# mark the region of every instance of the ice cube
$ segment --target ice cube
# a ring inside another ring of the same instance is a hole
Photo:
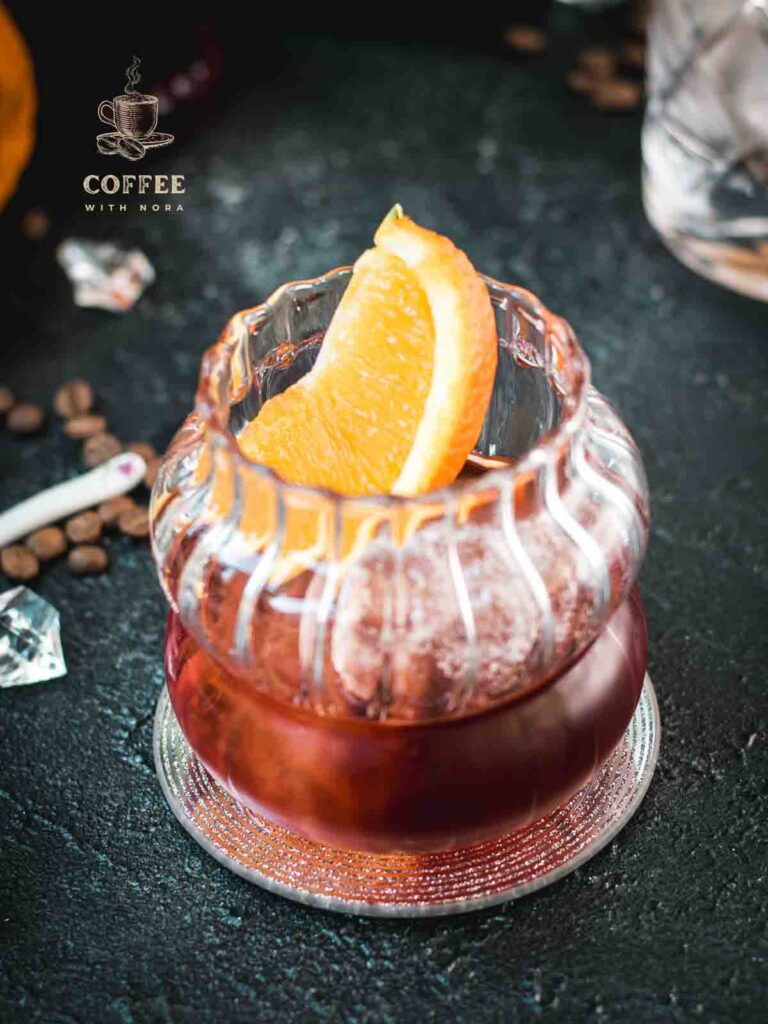
[[[70,238],[63,241],[58,247],[57,258],[74,287],[74,298],[77,306],[102,308],[114,312],[125,312],[131,309],[143,292],[155,279],[155,271],[144,253],[136,249],[126,250],[111,242],[95,242],[90,240]]]
[[[19,586],[0,594],[0,688],[32,684],[53,679],[65,675],[67,671],[61,647],[59,614],[53,606],[27,587]]]

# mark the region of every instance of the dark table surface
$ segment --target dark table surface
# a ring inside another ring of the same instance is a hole
[[[56,563],[34,586],[60,609],[68,677],[0,695],[0,943],[0,1018],[4,1021],[89,1022],[240,1020],[416,1021],[603,1020],[713,1021],[765,1019],[766,953],[766,504],[767,308],[698,279],[667,254],[644,219],[640,197],[639,117],[600,116],[566,91],[558,67],[477,56],[442,46],[368,45],[294,40],[292,62],[272,89],[242,89],[218,114],[153,159],[150,169],[187,175],[183,214],[69,215],[42,244],[16,242],[10,268],[10,307],[3,320],[2,376],[20,395],[47,403],[59,381],[78,374],[92,381],[113,428],[124,440],[145,439],[163,447],[191,404],[199,357],[233,310],[258,302],[280,283],[354,260],[393,202],[456,240],[486,273],[525,284],[572,320],[592,361],[596,383],[617,405],[643,450],[653,498],[653,535],[642,577],[664,733],[660,765],[644,805],[611,847],[561,883],[511,905],[466,916],[416,923],[347,918],[294,905],[236,878],[204,853],[179,826],[161,796],[151,757],[152,714],[163,682],[161,650],[165,608],[146,547],[120,537],[110,541],[110,574],[78,582]],[[67,233],[140,244],[157,267],[158,280],[133,311],[122,317],[76,307],[52,251]],[[53,426],[27,441],[0,432],[0,487],[3,507],[78,471],[77,446]],[[94,171],[116,169],[94,154]]]

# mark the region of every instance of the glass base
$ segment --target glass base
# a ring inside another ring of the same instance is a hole
[[[717,225],[717,232],[712,224],[703,223],[701,235],[686,228],[684,218],[675,215],[668,207],[668,199],[661,188],[655,186],[647,172],[643,183],[643,196],[646,215],[665,246],[685,265],[696,273],[738,293],[763,301],[768,301],[768,221],[761,221],[762,230],[738,235],[735,230],[730,234],[728,222]],[[705,237],[705,229],[711,232],[711,237]]]
[[[677,235],[669,237],[662,236],[662,241],[679,260],[695,272],[719,284],[749,297],[768,302],[768,242],[762,242],[755,247],[734,242],[705,240],[689,236]]]
[[[646,675],[641,696],[630,725],[618,746],[592,781],[548,816],[504,837],[462,848],[427,854],[372,854],[343,849],[305,839],[238,804],[209,774],[186,743],[164,688],[157,707],[154,730],[154,755],[161,786],[175,816],[199,844],[229,869],[264,888],[304,904],[350,914],[392,917],[419,917],[468,912],[521,897],[554,882],[584,864],[614,838],[636,811],[648,788],[656,766],[660,741],[660,718],[651,679]]]

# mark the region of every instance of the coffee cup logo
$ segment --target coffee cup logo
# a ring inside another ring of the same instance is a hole
[[[140,92],[136,89],[141,78],[138,72],[141,63],[140,59],[134,55],[133,62],[126,71],[126,85],[123,93],[114,97],[111,101],[102,101],[98,108],[98,117],[104,123],[110,126],[115,130],[97,135],[97,150],[104,155],[119,155],[134,162],[144,157],[148,149],[166,146],[174,141],[174,135],[157,131],[158,115],[158,97]]]

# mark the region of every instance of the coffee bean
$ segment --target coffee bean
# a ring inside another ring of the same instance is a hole
[[[99,539],[102,531],[102,522],[97,512],[93,511],[86,511],[68,520],[65,526],[66,535],[73,544],[89,544]]]
[[[106,431],[107,423],[105,416],[95,414],[84,414],[72,418],[66,421],[64,427],[64,431],[67,436],[76,440],[84,440],[95,435]]]
[[[0,386],[0,415],[4,415],[10,411],[14,405],[15,399],[12,391],[8,387]]]
[[[37,576],[40,568],[38,559],[32,550],[22,544],[15,544],[3,549],[0,555],[0,565],[4,574],[10,579],[15,580],[28,581]]]
[[[83,447],[83,456],[85,464],[89,467],[93,468],[102,464],[121,452],[122,446],[119,440],[110,433],[101,433],[88,438]]]
[[[98,514],[104,526],[114,526],[123,513],[136,508],[135,501],[126,495],[107,500],[98,507]]]
[[[615,74],[617,66],[617,58],[613,52],[599,47],[592,47],[580,51],[577,55],[577,61],[580,67],[596,79],[609,79]]]
[[[547,37],[542,30],[533,26],[523,25],[512,25],[504,33],[505,40],[510,47],[520,53],[535,54],[541,53],[547,48]]]
[[[621,50],[622,61],[629,66],[641,69],[645,67],[646,48],[644,43],[633,40],[626,40],[622,43]]]
[[[12,408],[8,414],[6,422],[9,429],[15,433],[30,434],[40,429],[44,421],[44,414],[41,407],[32,403],[19,403]]]
[[[616,73],[617,58],[613,51],[604,49],[600,46],[591,46],[584,50],[580,50],[577,54],[577,61],[580,67],[594,77],[603,79],[610,78]]]
[[[57,414],[63,418],[68,419],[87,413],[91,410],[93,403],[93,392],[89,383],[81,379],[74,379],[62,385],[56,392],[54,398],[54,408]]]
[[[27,538],[26,543],[40,561],[45,562],[62,555],[67,550],[67,542],[63,531],[57,527],[46,527],[35,532]]]
[[[590,94],[597,84],[596,81],[590,73],[583,70],[575,69],[568,73],[566,80],[569,87],[574,91],[583,94]]]
[[[146,538],[149,534],[149,522],[148,509],[143,507],[136,506],[132,509],[128,510],[121,514],[118,520],[118,527],[125,535],[135,538]]]
[[[592,92],[591,96],[593,104],[600,109],[608,111],[624,111],[633,109],[639,106],[642,100],[642,89],[640,85],[631,81],[619,79],[615,79],[599,83]]]
[[[48,216],[45,211],[39,208],[32,208],[25,213],[21,223],[22,231],[26,238],[32,241],[39,241],[47,235],[50,227],[50,222]]]
[[[121,156],[127,159],[134,161],[141,159],[146,154],[146,148],[139,142],[135,140],[126,138],[122,138],[118,140],[117,149]]]
[[[102,572],[108,567],[109,559],[106,551],[102,546],[85,544],[75,547],[70,550],[67,560],[68,567],[73,574],[84,576]]]
[[[127,446],[127,450],[138,454],[148,463],[153,459],[157,457],[157,453],[154,447],[150,444],[143,442],[134,442]]]
[[[104,155],[113,155],[119,151],[118,139],[114,135],[106,134],[97,137],[97,146],[98,152]]]
[[[156,457],[147,463],[147,467],[144,478],[145,485],[150,489],[153,487],[162,461],[159,457]]]

